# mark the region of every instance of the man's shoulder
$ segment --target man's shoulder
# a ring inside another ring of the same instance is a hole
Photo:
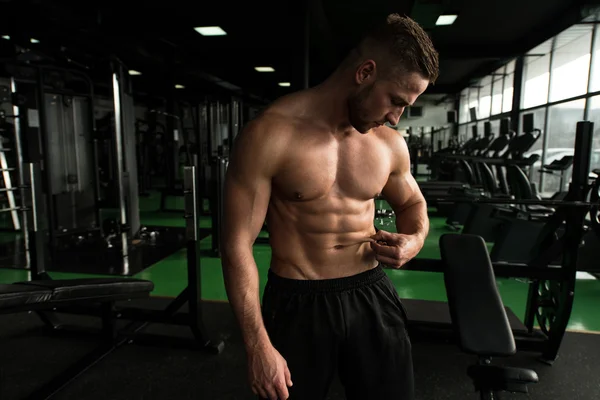
[[[406,147],[406,141],[402,133],[393,128],[392,128],[385,125],[378,128],[377,135],[380,139],[393,148],[400,147]]]
[[[302,123],[302,119],[298,117],[301,114],[298,110],[299,104],[303,99],[303,94],[300,92],[288,95],[281,98],[270,104],[266,107],[252,120],[247,124],[247,128],[252,131],[262,132],[263,135],[276,135],[280,136],[290,134]]]
[[[287,148],[290,140],[294,131],[294,122],[289,119],[287,115],[280,113],[276,109],[266,108],[252,120],[246,123],[236,140],[238,148],[242,148],[247,151],[257,151],[266,156],[267,154],[274,156]]]

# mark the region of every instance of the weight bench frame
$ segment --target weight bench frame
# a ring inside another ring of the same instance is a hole
[[[527,384],[539,382],[535,371],[527,369],[496,366],[491,364],[492,357],[507,357],[516,354],[516,345],[501,296],[498,291],[491,261],[483,238],[477,235],[463,234],[445,234],[440,237],[441,258],[445,264],[444,279],[452,323],[461,351],[476,356],[478,362],[468,368],[468,373],[482,400],[499,399],[499,393],[504,391],[528,393]]]
[[[37,388],[24,398],[28,400],[50,399],[60,391],[100,361],[127,342],[129,335],[134,333],[143,326],[138,323],[132,323],[121,329],[117,329],[115,303],[119,301],[129,300],[149,297],[153,284],[148,290],[126,293],[83,298],[75,296],[69,298],[54,300],[42,300],[26,304],[11,306],[0,309],[0,316],[22,312],[35,311],[45,324],[52,329],[52,333],[60,331],[90,331],[85,329],[68,326],[58,323],[52,312],[61,312],[64,307],[68,307],[74,303],[81,305],[99,304],[102,324],[100,331],[93,330],[99,334],[99,344],[92,350],[53,377],[48,382]],[[48,292],[52,296],[54,289],[39,287],[39,292]],[[32,286],[27,283],[22,283],[23,285]],[[92,277],[90,284],[94,284]],[[37,292],[32,290],[32,294]]]

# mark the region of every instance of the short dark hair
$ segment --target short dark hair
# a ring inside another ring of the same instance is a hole
[[[385,23],[378,25],[364,37],[359,46],[359,52],[364,55],[369,54],[374,51],[380,55],[379,63],[384,62],[384,74],[400,69],[403,72],[417,72],[432,83],[437,80],[439,73],[439,56],[430,37],[418,23],[409,17],[396,14],[389,14],[386,19]]]

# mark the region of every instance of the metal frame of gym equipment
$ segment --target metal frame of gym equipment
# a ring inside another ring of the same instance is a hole
[[[117,319],[133,321],[129,326],[118,333],[137,343],[158,344],[166,344],[204,350],[217,354],[223,350],[224,342],[211,340],[203,322],[201,290],[201,262],[198,236],[199,206],[199,188],[196,164],[185,167],[185,203],[188,285],[164,310],[154,310],[132,307],[115,307],[113,311]],[[20,101],[18,111],[20,115],[15,134],[22,134],[24,162],[31,163],[32,210],[37,217],[30,228],[29,245],[31,280],[52,280],[45,268],[45,249],[48,245],[46,227],[44,221],[40,216],[45,215],[41,209],[44,203],[43,186],[40,162],[42,158],[39,146],[41,133],[39,129],[28,129],[32,124],[31,117],[38,113],[37,103],[26,104]],[[114,143],[118,160],[118,173],[117,179],[120,204],[120,222],[122,227],[127,227],[126,192],[130,189],[125,183],[126,169],[123,151],[123,142],[132,139],[125,136],[130,133],[125,127],[129,117],[125,114],[133,112],[133,98],[126,93],[128,78],[127,69],[118,59],[113,59],[111,63],[112,73],[112,84],[115,112]],[[194,337],[190,340],[162,335],[154,335],[140,332],[151,322],[189,327]],[[61,309],[60,313],[101,316],[104,310],[94,307],[82,307],[75,306]],[[44,313],[40,316],[50,328],[63,327],[55,313]],[[124,255],[124,263],[126,263],[127,229],[122,229]],[[17,86],[12,99],[23,99],[23,94]],[[188,311],[179,311],[187,303]],[[131,108],[123,104],[129,101]],[[128,161],[135,163],[135,159]]]
[[[43,208],[45,200],[42,184],[41,153],[41,142],[39,134],[39,111],[37,107],[28,108],[37,104],[34,99],[27,99],[20,90],[23,85],[17,86],[16,80],[12,77],[11,86],[14,124],[13,129],[18,165],[20,198],[22,205],[19,210],[22,214],[22,230],[25,238],[28,261],[27,268],[32,269],[32,281],[46,281],[50,279],[44,270],[45,248],[49,241],[46,229],[47,225],[41,217],[45,215]],[[106,297],[92,295],[85,299],[76,300],[78,304],[97,304],[102,323],[99,333],[101,340],[97,347],[51,378],[51,380],[37,388],[26,397],[29,399],[49,399],[91,367],[128,341],[125,336],[118,338],[113,307],[115,301],[140,297],[141,294],[125,293],[119,296],[113,293]],[[47,300],[26,305],[18,309],[11,308],[6,312],[34,311],[47,326],[51,326],[53,332],[63,328],[57,321],[49,307],[60,307],[70,300],[63,301],[58,300],[50,305]],[[91,279],[91,281],[106,282],[102,279]],[[53,293],[52,286],[48,286],[48,293]],[[94,282],[88,282],[84,284],[94,285]],[[82,330],[79,326],[72,330]]]
[[[7,116],[4,110],[0,110],[0,181],[2,181],[3,185],[0,189],[0,198],[6,196],[7,207],[0,205],[0,213],[10,213],[10,218],[12,226],[12,229],[0,226],[0,231],[8,230],[9,231],[21,231],[21,220],[19,216],[19,211],[17,205],[17,200],[15,194],[18,188],[13,187],[12,179],[10,172],[16,169],[18,173],[21,170],[9,166],[9,157],[7,157],[7,153],[14,152],[15,148],[9,148],[5,147],[4,140],[2,140],[2,134],[7,134],[8,129],[6,128],[11,124],[6,123]],[[4,91],[6,87],[0,87],[0,91]],[[4,99],[0,99],[0,104],[4,102]],[[20,154],[16,154],[17,162]],[[22,179],[16,179],[21,183]],[[8,118],[12,117],[10,114]]]
[[[9,91],[3,95],[2,103],[10,103],[12,114],[6,115],[3,110],[0,110],[1,115],[0,119],[3,124],[3,128],[10,128],[8,124],[4,124],[6,119],[13,119],[13,126],[11,130],[13,134],[13,148],[6,148],[0,139],[0,170],[4,184],[0,191],[6,195],[8,203],[8,208],[0,209],[0,213],[10,213],[13,227],[12,232],[20,232],[22,239],[18,239],[14,241],[14,252],[12,256],[12,267],[19,268],[28,268],[30,264],[29,254],[27,246],[28,242],[27,208],[26,199],[27,188],[25,185],[25,177],[22,165],[23,156],[22,149],[21,136],[18,131],[19,128],[17,123],[19,116],[19,111],[18,107],[12,105],[11,96],[15,83],[14,79],[10,79],[8,87],[2,89]],[[7,152],[11,152],[15,155],[14,159],[16,166],[11,166],[8,161]],[[14,185],[10,173],[17,170],[17,185]],[[18,198],[20,201],[20,206],[16,204]]]
[[[182,210],[175,208],[167,208],[166,203],[167,196],[179,196],[183,194],[183,182],[184,178],[180,172],[180,152],[182,147],[185,151],[187,160],[191,160],[191,154],[190,141],[187,130],[184,124],[184,120],[182,104],[175,99],[172,92],[166,102],[166,111],[155,109],[148,110],[149,114],[160,115],[164,116],[166,122],[165,126],[167,151],[165,177],[166,188],[161,189],[161,199],[160,208],[161,212],[169,212],[180,213]],[[197,126],[193,129],[196,135]]]
[[[474,199],[446,197],[442,200],[450,202],[477,202],[495,204],[535,204],[556,207],[554,215],[549,219],[538,240],[532,259],[527,264],[509,263],[493,263],[494,272],[497,277],[530,279],[529,290],[524,319],[525,332],[513,327],[513,332],[519,350],[541,352],[540,361],[552,364],[557,358],[572,310],[580,245],[585,232],[584,227],[585,218],[589,211],[596,214],[599,206],[598,197],[587,202],[589,192],[598,189],[598,181],[590,184],[589,173],[594,123],[587,121],[577,122],[574,160],[571,181],[568,193],[563,201],[553,200],[530,200],[494,199],[484,198]],[[424,329],[426,333],[432,333],[431,338],[449,338],[451,333],[447,324],[422,321],[411,321],[408,326],[414,330]],[[402,268],[406,270],[413,270],[435,272],[444,272],[444,266],[441,260],[427,259],[413,259]],[[537,319],[540,330],[535,329],[534,324]]]
[[[438,190],[426,186],[423,191],[430,204],[437,206],[438,212],[448,217],[446,223],[452,228],[457,229],[463,225],[463,232],[479,234],[489,241],[495,241],[496,236],[503,225],[499,222],[515,217],[515,210],[503,210],[493,207],[480,204],[437,202],[436,196],[445,196],[449,193],[456,195],[461,192],[470,197],[515,198],[515,192],[511,192],[513,175],[512,171],[520,166],[528,167],[530,176],[533,170],[531,166],[540,158],[537,154],[524,159],[523,155],[540,138],[540,131],[534,128],[533,114],[524,114],[523,119],[526,132],[519,136],[511,136],[508,128],[509,120],[505,119],[501,121],[502,130],[500,136],[486,147],[486,152],[491,155],[487,157],[481,153],[475,156],[455,155],[447,155],[449,159],[458,160],[465,170],[470,170],[477,178],[479,186],[466,189],[460,188],[450,189],[442,185]],[[493,256],[504,254],[500,246],[495,246]],[[518,219],[530,214],[524,212],[519,214]],[[495,166],[496,174],[492,173],[492,166]],[[512,257],[517,256],[509,251],[508,255]]]
[[[207,104],[207,120],[208,132],[207,139],[208,157],[210,172],[210,195],[209,200],[212,219],[211,228],[212,244],[211,251],[213,256],[217,257],[221,256],[221,235],[223,223],[223,195],[226,173],[229,161],[229,156],[237,135],[241,128],[243,120],[242,104],[241,100],[235,97],[230,97],[227,102],[222,102],[217,99],[208,99]]]
[[[48,255],[52,258],[57,257],[59,248],[67,246],[70,242],[97,238],[100,234],[100,212],[97,201],[99,195],[97,186],[93,182],[97,180],[95,165],[95,152],[91,143],[92,135],[95,130],[94,117],[94,97],[93,84],[87,75],[79,71],[57,67],[25,65],[14,63],[7,63],[7,69],[12,73],[11,82],[15,114],[21,109],[20,121],[27,121],[19,128],[27,135],[38,131],[39,143],[30,142],[28,151],[44,159],[43,167],[45,200],[39,204],[39,210],[47,215],[48,223],[46,227],[50,244]],[[68,84],[66,77],[77,83],[82,83],[86,86],[84,90]],[[73,114],[69,122],[67,119],[67,112]],[[49,105],[55,108],[53,113],[48,110]],[[48,134],[51,128],[55,131],[52,135]]]
[[[467,178],[471,177],[477,184],[477,176],[469,176],[477,174],[477,169],[470,165],[474,164],[483,163],[496,166],[498,178],[502,183],[503,167],[507,165],[515,165],[529,168],[529,179],[533,173],[531,166],[538,159],[535,157],[523,158],[523,153],[529,149],[541,136],[541,130],[535,128],[534,115],[530,113],[523,115],[523,134],[519,135],[509,129],[510,119],[506,118],[501,120],[500,136],[509,135],[510,140],[507,147],[500,153],[496,152],[490,156],[484,156],[481,150],[488,142],[485,136],[478,138],[476,126],[473,126],[472,138],[463,144],[460,148],[449,151],[442,151],[434,153],[433,160],[438,169],[443,165],[444,171],[440,170],[445,176],[454,174],[444,170],[449,168],[456,170],[458,166],[464,170]],[[457,182],[438,180],[435,184],[452,183]],[[425,193],[433,188],[424,183]],[[433,187],[438,191],[445,187]],[[519,146],[526,149],[520,151]],[[528,141],[523,147],[524,140]],[[465,184],[472,184],[472,182],[465,182]]]
[[[441,258],[445,265],[444,279],[450,315],[458,346],[464,353],[476,356],[478,362],[467,367],[467,372],[482,400],[491,400],[500,398],[500,392],[528,393],[528,384],[537,383],[539,379],[536,372],[530,369],[509,367],[492,364],[492,359],[498,357],[510,357],[516,353],[516,347],[505,308],[498,290],[487,248],[482,236],[455,233],[441,235],[439,242]]]
[[[140,228],[136,178],[135,135],[123,135],[127,143],[119,143],[120,147],[115,153],[114,164],[125,164],[124,174],[116,174],[115,180],[124,186],[126,194],[118,200],[120,222],[116,225],[116,232],[106,232],[106,227],[101,227],[100,216],[101,194],[98,164],[99,153],[94,114],[95,99],[93,82],[86,74],[78,70],[51,66],[13,65],[13,80],[16,92],[14,104],[21,108],[21,130],[29,135],[37,135],[38,141],[29,143],[30,150],[41,162],[44,198],[38,204],[38,210],[47,216],[46,228],[49,245],[44,256],[59,264],[64,263],[66,258],[71,258],[70,249],[83,243],[91,244],[118,240],[118,247],[114,252],[120,274],[129,275],[129,240]],[[74,91],[69,85],[68,77],[75,77],[86,85],[85,90]],[[126,129],[133,128],[133,121],[124,121]],[[73,226],[65,228],[62,221],[66,221]],[[87,223],[81,224],[80,217],[85,218]],[[47,108],[53,104],[53,111]],[[93,208],[93,220],[90,215]],[[80,106],[85,101],[87,106]]]
[[[77,287],[69,286],[69,282],[60,279],[57,286],[47,285],[47,279],[36,280],[41,283],[38,287],[33,279],[29,287],[47,291],[47,295],[31,299],[33,303],[27,303],[17,307],[11,306],[6,309],[0,310],[0,314],[20,312],[35,312],[49,329],[50,333],[66,332],[70,333],[90,331],[80,326],[69,327],[59,323],[55,315],[57,310],[69,303],[77,302],[78,306],[90,305],[98,308],[101,321],[101,328],[93,333],[97,334],[99,343],[93,349],[53,376],[48,381],[37,387],[24,398],[30,400],[50,399],[85,372],[128,341],[128,336],[123,333],[132,333],[137,327],[131,324],[119,331],[116,326],[115,301],[125,301],[148,296],[152,285],[146,280],[146,290],[128,291],[115,293],[115,284],[122,287],[122,282],[115,282],[115,278],[104,279],[93,278],[82,282],[77,282]],[[29,247],[36,250],[32,251],[32,267],[43,267],[43,261],[36,258],[36,251],[41,251],[40,247],[44,239],[44,232],[41,228],[40,214],[35,206],[35,201],[43,201],[41,186],[41,169],[39,163],[20,164],[29,174],[24,174],[26,183],[23,187],[28,193],[23,195],[24,206],[21,211],[25,212],[24,221],[29,229]],[[70,293],[65,296],[59,290],[66,287]],[[19,283],[15,285],[26,288],[30,283]],[[82,296],[84,289],[90,288],[91,293]]]

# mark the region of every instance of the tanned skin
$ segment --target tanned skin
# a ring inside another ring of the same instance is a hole
[[[426,203],[410,171],[409,153],[404,138],[396,131],[383,125],[386,121],[396,126],[406,106],[411,105],[430,83],[418,73],[397,73],[394,77],[379,78],[375,60],[366,60],[355,68],[338,70],[323,84],[279,99],[248,124],[236,139],[226,177],[224,206],[225,210],[223,269],[228,297],[240,326],[248,357],[249,380],[255,394],[268,399],[288,399],[293,376],[284,359],[271,343],[263,323],[259,295],[259,278],[252,247],[266,218],[272,250],[271,270],[277,275],[288,278],[310,280],[346,277],[372,269],[380,263],[392,268],[399,268],[419,253],[429,229]],[[395,212],[397,233],[374,230],[374,198],[378,196],[385,197]]]

